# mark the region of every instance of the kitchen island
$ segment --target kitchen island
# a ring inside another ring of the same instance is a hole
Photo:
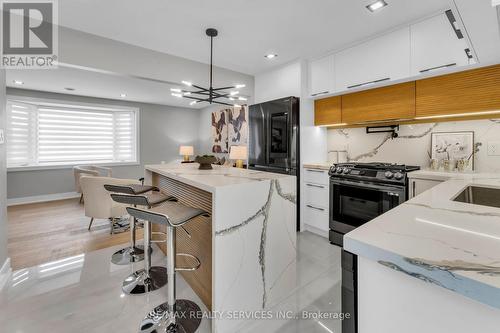
[[[181,203],[203,209],[210,213],[211,217],[199,217],[186,224],[186,228],[192,237],[181,231],[177,232],[177,251],[192,254],[200,258],[201,266],[196,272],[182,272],[183,277],[212,312],[212,332],[235,332],[244,322],[240,315],[235,315],[237,311],[253,312],[267,310],[284,299],[295,284],[296,242],[296,177],[251,170],[217,166],[212,170],[198,170],[198,163],[176,164],[146,165],[146,183],[158,186],[162,192],[176,196]],[[158,231],[159,227],[153,227]]]
[[[403,332],[407,333],[426,332],[497,332],[500,325],[500,208],[462,202],[455,200],[468,186],[484,187],[490,189],[500,188],[500,176],[490,175],[469,175],[446,181],[345,235],[344,249],[358,256],[358,323],[359,333],[383,332],[390,333]],[[490,197],[492,202],[500,201],[499,197]]]

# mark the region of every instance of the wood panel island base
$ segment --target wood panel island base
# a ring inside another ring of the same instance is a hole
[[[233,315],[240,311],[248,313],[257,311],[268,310],[285,298],[296,283],[296,177],[244,169],[215,166],[213,170],[198,170],[198,164],[167,164],[146,166],[146,182],[159,187],[162,192],[176,196],[181,203],[206,210],[212,217],[198,217],[185,225],[191,237],[181,230],[177,231],[177,251],[192,254],[200,258],[201,268],[194,272],[183,272],[182,276],[211,311],[213,332],[235,332],[245,324],[244,320]],[[189,265],[178,257],[178,265]],[[156,226],[152,229],[157,231],[162,228]]]

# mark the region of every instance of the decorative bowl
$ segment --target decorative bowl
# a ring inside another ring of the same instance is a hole
[[[202,170],[208,170],[213,169],[212,167],[212,163],[216,162],[217,160],[215,156],[209,155],[204,155],[202,156],[196,156],[195,161],[196,162],[200,164],[199,169]]]

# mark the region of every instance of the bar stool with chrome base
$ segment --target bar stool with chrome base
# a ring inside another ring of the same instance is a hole
[[[169,200],[177,200],[173,197],[162,194],[157,187],[146,185],[130,184],[132,185],[104,185],[105,189],[113,193],[118,193],[132,195],[139,195],[147,193],[146,196],[147,207],[150,208],[155,205],[157,205]],[[134,262],[138,262],[144,260],[144,250],[142,246],[136,244],[136,232],[138,221],[133,217],[130,223],[130,235],[131,239],[130,241],[131,245],[114,253],[111,259],[112,263],[119,265],[126,265]]]
[[[165,267],[151,265],[151,257],[152,249],[151,244],[158,241],[152,241],[151,223],[145,220],[144,225],[144,268],[134,272],[125,279],[122,286],[122,290],[128,294],[142,294],[156,290],[164,286],[167,282],[167,272]],[[111,194],[112,199],[116,202],[136,207],[140,205],[149,209],[154,206],[169,200],[177,200],[173,197],[164,195],[159,192],[152,195],[139,195]],[[166,236],[164,232],[157,232],[153,234],[160,234]],[[137,220],[134,216],[132,219]]]
[[[157,333],[162,332],[195,332],[201,323],[201,319],[195,314],[199,314],[201,310],[197,304],[189,300],[182,299],[177,301],[176,296],[176,271],[193,271],[199,268],[201,264],[200,260],[196,257],[192,255],[183,253],[176,253],[176,228],[181,227],[192,219],[199,216],[208,216],[208,213],[202,210],[184,205],[180,203],[171,202],[167,202],[162,205],[149,210],[127,207],[129,215],[154,223],[167,226],[167,273],[168,277],[167,292],[167,302],[160,305],[153,309],[142,321],[139,332]],[[176,267],[176,256],[182,256],[191,258],[197,262],[193,267]]]

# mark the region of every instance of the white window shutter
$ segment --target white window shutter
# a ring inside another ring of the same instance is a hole
[[[136,111],[114,110],[108,108],[88,107],[73,105],[46,104],[34,105],[9,100],[8,109],[7,139],[11,142],[7,145],[8,167],[35,166],[44,166],[98,163],[129,162],[136,162],[136,134]]]
[[[7,167],[12,167],[27,166],[36,164],[36,148],[37,150],[35,131],[36,133],[36,106],[19,102],[9,102],[7,104],[7,121],[6,138],[7,160]]]

